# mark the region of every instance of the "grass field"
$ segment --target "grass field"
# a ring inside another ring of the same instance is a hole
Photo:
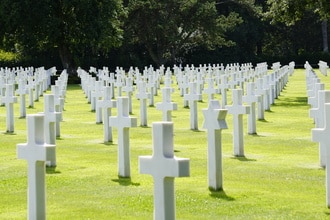
[[[208,190],[207,177],[207,133],[202,128],[203,115],[201,110],[207,107],[206,97],[198,103],[200,131],[189,130],[189,109],[183,107],[183,99],[179,95],[178,89],[172,96],[172,100],[178,103],[178,111],[173,111],[175,156],[179,157],[190,158],[190,177],[175,179],[176,196],[176,219],[323,219],[330,219],[330,212],[325,205],[325,171],[319,167],[318,143],[311,142],[311,130],[314,126],[312,119],[308,117],[310,107],[307,103],[305,76],[304,70],[296,70],[270,111],[265,112],[265,120],[257,122],[257,135],[247,135],[246,116],[244,116],[245,126],[245,157],[233,157],[231,114],[227,116],[228,129],[222,132],[224,192],[212,192]],[[151,122],[162,120],[161,113],[154,107],[148,107],[148,127],[130,128],[131,178],[119,178],[117,174],[117,133],[114,127],[114,141],[110,143],[103,143],[103,124],[95,124],[95,113],[91,111],[80,85],[69,85],[63,115],[64,120],[61,124],[61,137],[56,140],[57,158],[57,169],[47,169],[46,179],[47,203],[47,219],[153,219],[153,181],[151,176],[138,174],[138,155],[152,155]],[[27,161],[18,160],[16,154],[16,144],[26,142],[26,120],[19,118],[19,105],[15,104],[15,134],[6,134],[5,107],[0,107],[0,219],[27,219]],[[26,110],[29,114],[43,111],[43,97],[34,107]],[[139,102],[133,97],[133,115],[139,119]],[[320,75],[321,82],[326,83],[325,89],[329,89],[328,78]],[[154,102],[159,102],[161,98],[160,91]],[[229,101],[231,96],[229,91],[228,95]],[[220,94],[214,98],[220,99]],[[112,113],[116,115],[115,108]]]

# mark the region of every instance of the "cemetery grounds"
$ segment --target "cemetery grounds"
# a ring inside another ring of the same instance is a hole
[[[178,110],[171,113],[174,124],[174,144],[175,156],[190,159],[190,177],[175,178],[176,204],[176,219],[330,219],[330,212],[325,203],[325,171],[319,165],[318,143],[311,141],[311,130],[314,126],[313,121],[309,116],[310,107],[307,103],[307,95],[304,69],[296,69],[270,111],[265,111],[265,120],[257,120],[257,135],[247,135],[247,116],[244,114],[244,135],[245,157],[234,157],[232,142],[232,117],[228,114],[226,118],[228,129],[222,131],[222,139],[224,191],[215,192],[208,190],[207,177],[207,133],[202,127],[203,118],[202,109],[207,107],[207,96],[203,94],[203,102],[198,102],[199,131],[194,131],[189,129],[189,108],[183,108],[183,100],[174,84],[175,91],[172,95],[172,101],[178,103]],[[68,85],[61,127],[61,137],[56,139],[57,168],[47,168],[46,177],[46,199],[47,219],[153,219],[153,181],[150,175],[138,174],[138,156],[152,155],[152,122],[161,121],[163,114],[154,107],[148,107],[148,126],[142,127],[130,128],[131,178],[118,178],[117,157],[117,129],[113,128],[113,142],[103,143],[103,124],[95,124],[95,113],[91,111],[80,85]],[[19,104],[15,103],[15,130],[13,134],[6,133],[6,114],[4,106],[0,107],[0,173],[0,219],[27,219],[27,161],[17,159],[16,148],[17,143],[26,143],[26,119],[19,117]],[[43,111],[43,96],[33,107],[27,109],[27,115]],[[139,119],[139,101],[133,95],[133,115]],[[315,70],[321,80],[325,85],[325,89],[330,89],[330,80]],[[161,91],[155,98],[155,103],[161,102]],[[116,116],[116,109],[112,109],[112,115]],[[221,95],[217,94],[214,98],[220,100]],[[228,104],[232,93],[228,92]]]

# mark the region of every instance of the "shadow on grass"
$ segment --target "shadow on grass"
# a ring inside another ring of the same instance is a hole
[[[60,174],[61,172],[57,170],[56,169],[56,165],[55,167],[51,166],[46,166],[46,173],[49,174]]]
[[[330,216],[330,211],[325,211],[325,213],[324,211],[325,215]],[[330,207],[328,208],[329,210],[330,208]]]
[[[255,159],[251,159],[247,158],[244,156],[234,156],[236,157],[231,157],[231,159],[236,159],[243,162],[253,162],[258,160]]]
[[[122,177],[118,176],[118,179],[112,179],[113,182],[116,182],[123,186],[131,186],[129,185],[135,186],[139,186],[140,184],[141,183],[136,183],[132,182],[130,177]]]
[[[110,141],[108,142],[107,142],[100,143],[105,145],[108,146],[116,145],[112,143],[114,142]]]
[[[152,128],[150,126],[146,125],[140,125],[141,128]]]
[[[277,106],[294,107],[301,106],[308,106],[308,98],[306,97],[289,97],[281,99],[282,100],[278,102],[274,105]]]
[[[269,122],[265,119],[258,119],[259,122],[263,122],[267,123]]]
[[[233,201],[236,200],[232,197],[228,196],[225,192],[226,191],[221,190],[217,190],[209,189],[210,190],[210,194],[209,195],[214,198],[217,198],[222,199],[228,201]]]
[[[1,132],[5,135],[18,135],[14,132],[10,132],[6,131],[7,132]]]
[[[247,134],[250,136],[257,137],[266,137],[268,136],[257,134],[259,133],[255,133],[251,134]]]
[[[191,131],[196,132],[205,132],[203,130],[195,129],[190,129]]]

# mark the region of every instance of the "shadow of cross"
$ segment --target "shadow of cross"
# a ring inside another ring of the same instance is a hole
[[[175,207],[174,184],[174,177],[186,177],[190,175],[189,166],[189,159],[183,158],[178,158],[174,156],[173,145],[173,122],[153,122],[153,156],[139,156],[139,172],[142,174],[149,174],[153,176],[154,184],[154,219],[175,219]]]

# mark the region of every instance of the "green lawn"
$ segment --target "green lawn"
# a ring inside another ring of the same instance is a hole
[[[311,130],[314,126],[312,119],[308,117],[310,108],[307,102],[304,70],[295,70],[294,75],[289,78],[289,82],[269,112],[265,112],[265,120],[257,122],[257,135],[247,135],[246,116],[244,116],[245,126],[245,157],[237,158],[233,157],[232,136],[232,117],[228,114],[226,120],[229,128],[222,132],[224,188],[224,192],[209,192],[207,181],[207,147],[206,132],[202,127],[203,116],[202,109],[207,107],[207,95],[204,96],[204,102],[198,102],[200,131],[189,130],[189,109],[183,107],[183,100],[178,91],[173,94],[172,99],[178,103],[178,111],[173,111],[175,156],[179,157],[190,158],[190,177],[175,179],[176,196],[176,215],[177,219],[324,219],[330,219],[330,210],[326,209],[325,196],[325,171],[319,167],[318,143],[311,142]],[[119,178],[117,174],[117,133],[114,127],[114,143],[103,143],[103,124],[95,124],[95,113],[91,111],[81,88],[77,85],[69,85],[63,115],[64,120],[61,124],[61,136],[56,143],[58,165],[55,170],[47,169],[46,179],[47,203],[47,219],[153,219],[153,181],[151,176],[138,174],[138,155],[152,155],[151,125],[153,121],[161,121],[161,112],[154,107],[148,107],[148,127],[130,128],[131,178]],[[19,104],[15,104],[15,134],[6,134],[5,107],[0,107],[0,196],[0,219],[27,219],[27,161],[18,160],[16,154],[16,144],[26,142],[26,119],[19,119]],[[43,97],[34,107],[26,110],[29,114],[43,111]],[[134,96],[133,115],[139,119],[139,103]],[[320,76],[322,82],[326,83],[330,81],[327,77]],[[161,91],[155,99],[155,103],[161,100]],[[231,96],[229,91],[228,96],[229,101]],[[116,115],[115,108],[112,115]],[[330,89],[328,84],[325,89]]]

